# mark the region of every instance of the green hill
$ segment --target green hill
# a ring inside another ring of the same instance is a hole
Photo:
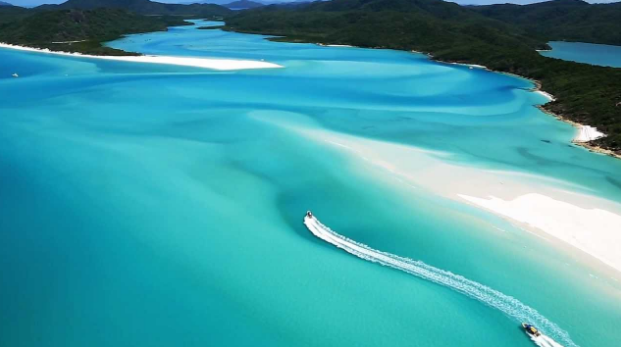
[[[517,14],[504,13],[506,17],[516,16],[514,20],[490,14],[490,6],[475,10],[439,0],[333,0],[290,8],[272,6],[245,11],[227,19],[225,30],[283,36],[275,40],[335,44],[347,44],[359,46],[421,51],[431,53],[436,60],[486,65],[489,69],[516,74],[540,81],[543,89],[555,95],[558,100],[545,105],[546,110],[578,122],[596,126],[609,135],[592,143],[621,153],[621,107],[617,106],[621,101],[621,69],[606,68],[542,57],[534,48],[547,47],[546,41],[554,37],[550,32],[535,32],[523,23]],[[573,18],[575,6],[593,9],[583,13],[598,13],[599,23],[593,23],[585,19],[582,23],[616,28],[621,21],[605,20],[607,11],[616,11],[618,4],[602,5],[591,5],[575,1],[562,0],[533,6],[499,5],[505,11],[527,11],[531,8],[553,8],[549,15],[556,18],[545,19],[557,24],[550,26],[559,31],[569,31],[573,22],[561,18]]]
[[[127,34],[166,30],[168,26],[189,24],[182,18],[196,18],[219,19],[234,12],[224,7],[211,4],[198,4],[188,5],[166,4],[144,0],[70,0],[59,5],[45,5],[32,9],[9,6],[0,6],[0,41],[49,49],[94,54],[112,55],[131,54],[101,46],[101,42],[113,40]],[[70,43],[53,43],[70,41],[82,41]]]
[[[150,17],[138,15],[119,9],[97,9],[95,10],[68,10],[37,12],[29,15],[21,20],[0,24],[0,41],[9,43],[56,50],[78,52],[93,54],[124,55],[129,53],[104,47],[99,43],[119,38],[125,34],[167,30],[167,26],[183,24],[183,20],[170,17]],[[68,41],[82,41],[70,43]]]
[[[230,9],[250,9],[257,8],[265,6],[264,4],[257,2],[246,0],[240,0],[238,1],[234,1],[230,3],[225,4],[222,6],[226,7]]]
[[[30,15],[31,11],[25,8],[13,6],[0,6],[0,24],[16,21],[20,20]]]
[[[498,21],[489,19],[457,4],[436,0],[334,0],[326,3],[319,2],[295,8],[272,6],[244,12],[227,19],[227,26],[230,30],[285,35],[295,40],[353,44],[366,47],[379,47],[401,49],[411,49],[414,45],[420,50],[432,51],[438,48],[456,45],[466,45],[471,46],[488,40],[502,46],[523,46],[527,48],[546,48],[545,42],[524,36],[521,30]]]
[[[558,0],[522,6],[509,4],[485,6],[473,6],[472,9],[488,17],[507,23],[513,24],[523,29],[531,36],[551,41],[556,40],[562,40],[621,45],[621,3],[591,5],[579,0]]]
[[[193,18],[218,19],[229,15],[233,12],[225,7],[212,4],[194,4],[188,5],[159,3],[147,0],[70,0],[59,5],[45,5],[37,7],[38,10],[48,10],[71,9],[90,10],[100,8],[110,8],[123,9],[138,14],[146,15],[171,16],[177,16]]]

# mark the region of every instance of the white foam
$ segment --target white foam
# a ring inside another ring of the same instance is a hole
[[[224,71],[254,69],[282,68],[282,66],[268,62],[245,60],[223,59],[185,57],[143,55],[144,56],[102,56],[88,55],[77,53],[51,51],[48,49],[43,49],[0,43],[0,48],[5,48],[23,51],[36,52],[55,55],[78,57],[92,59],[108,60],[138,63],[158,64],[184,66],[203,68]]]
[[[543,334],[539,336],[531,336],[531,340],[536,344],[541,347],[564,347],[549,337]]]
[[[422,262],[375,250],[366,245],[354,241],[333,231],[323,224],[315,217],[306,216],[303,224],[317,237],[347,252],[365,260],[393,268],[446,287],[479,301],[486,305],[499,310],[519,323],[524,322],[532,323],[542,331],[557,338],[570,347],[577,347],[566,332],[532,308],[512,297],[456,274],[430,266]],[[550,338],[546,338],[544,342],[554,341]],[[561,346],[557,344],[552,346],[556,347]]]

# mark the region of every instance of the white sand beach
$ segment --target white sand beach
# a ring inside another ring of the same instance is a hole
[[[226,71],[254,69],[282,68],[282,66],[268,62],[247,60],[221,59],[186,57],[160,56],[142,55],[144,56],[104,56],[86,55],[78,53],[58,52],[47,49],[40,49],[15,45],[0,43],[0,48],[5,48],[23,51],[36,52],[47,54],[105,60],[119,61],[137,63],[159,64],[183,66],[203,68],[215,70]]]
[[[324,47],[336,47],[349,48],[353,48],[354,46],[349,45],[331,44],[315,43],[318,45]]]
[[[524,223],[529,226],[545,232],[597,258],[601,261],[621,271],[621,216],[602,209],[594,208],[584,208],[537,193],[529,193],[510,200],[504,200],[496,197],[480,198],[464,195],[458,195],[463,199],[473,204],[517,222]]]
[[[538,90],[535,92],[545,97],[550,101],[554,101],[556,100],[554,96],[551,94],[541,90]]]
[[[585,125],[577,125],[578,127],[578,133],[574,139],[575,142],[588,142],[605,136],[605,134],[597,130],[597,128],[591,126]]]

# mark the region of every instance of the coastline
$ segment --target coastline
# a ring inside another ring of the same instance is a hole
[[[544,107],[546,105],[538,105],[537,108],[548,115],[553,117],[560,121],[571,124],[575,128],[578,130],[578,131],[572,140],[571,143],[584,148],[588,150],[593,153],[610,156],[614,158],[621,159],[621,154],[615,152],[598,146],[591,143],[592,140],[586,141],[580,141],[579,139],[580,133],[584,127],[591,127],[586,125],[573,121],[555,113],[548,110]]]
[[[162,56],[149,55],[129,56],[109,56],[89,55],[78,53],[62,52],[10,44],[0,42],[0,48],[54,55],[94,59],[138,63],[169,65],[192,67],[202,68],[221,71],[229,71],[255,69],[282,68],[282,66],[276,64],[260,61],[225,59],[204,58],[186,57]]]
[[[542,89],[542,85],[540,81],[523,76],[511,73],[501,71],[497,71],[481,65],[461,63],[457,62],[446,62],[437,60],[433,60],[436,61],[454,65],[468,66],[472,68],[480,68],[491,72],[505,74],[516,77],[525,79],[531,81],[535,86],[528,91],[540,94],[548,99],[548,102],[544,104],[536,106],[539,110],[546,114],[555,118],[560,121],[571,124],[577,131],[572,140],[571,143],[589,150],[590,152],[609,156],[614,158],[621,159],[621,154],[615,152],[598,146],[591,143],[592,141],[606,136],[606,134],[598,133],[602,135],[593,138],[582,140],[580,138],[584,128],[596,130],[596,128],[591,126],[573,121],[561,115],[555,113],[546,109],[545,106],[547,103],[557,101],[556,97]],[[422,52],[412,51],[414,53],[424,54],[431,59],[435,58],[431,54]]]
[[[535,106],[542,112],[559,120],[570,124],[578,130],[571,142],[588,150],[593,153],[606,155],[614,158],[621,159],[621,154],[598,146],[590,142],[598,138],[607,136],[603,133],[602,136],[584,141],[579,140],[583,128],[588,127],[594,129],[592,126],[576,122],[546,109],[545,106],[547,103],[557,101],[556,97],[542,89],[542,85],[540,81],[523,76],[507,72],[493,70],[481,65],[460,63],[456,62],[446,62],[438,60],[433,60],[436,61],[456,65],[470,66],[484,69],[491,72],[505,74],[520,78],[526,79],[532,82],[536,86],[529,91],[537,93],[547,98],[548,102],[544,104]],[[417,53],[424,54],[433,59],[433,55],[421,52],[414,52]]]
[[[563,116],[555,113],[546,109],[544,104],[536,106],[536,107],[543,112],[559,120],[570,124],[578,130],[571,142],[588,150],[593,153],[606,155],[614,158],[621,159],[621,154],[593,144],[590,142],[596,139],[593,139],[586,141],[580,141],[579,139],[581,132],[584,127],[594,128],[589,125],[583,124],[570,120]],[[504,74],[528,80],[536,86],[529,91],[537,93],[547,98],[551,102],[557,101],[556,97],[550,93],[543,90],[541,82],[531,78],[508,72],[495,70],[483,65],[466,63],[455,61],[446,61],[437,59],[430,53],[414,50],[409,50],[408,52],[427,56],[431,60],[441,63],[453,65],[459,65],[468,67],[471,69],[477,68],[496,73]],[[342,45],[332,45],[323,43],[315,42],[316,45],[327,47],[335,46],[339,47]],[[376,47],[372,47],[372,49],[388,49],[390,48]],[[364,48],[368,47],[352,46],[347,47]],[[606,136],[604,133],[599,139]]]

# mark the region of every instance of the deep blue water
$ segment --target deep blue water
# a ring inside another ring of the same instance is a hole
[[[153,54],[264,60],[282,65],[283,69],[224,72],[182,67],[128,63],[0,50],[0,284],[0,346],[248,346],[489,346],[532,346],[513,318],[451,289],[352,257],[313,237],[302,224],[303,213],[310,208],[330,227],[373,248],[412,258],[489,286],[534,308],[571,336],[565,345],[613,347],[621,340],[621,288],[606,270],[567,247],[540,238],[504,220],[450,198],[445,189],[488,184],[477,172],[512,172],[505,182],[487,182],[491,185],[522,185],[542,191],[557,190],[599,197],[617,209],[621,200],[621,162],[569,144],[576,130],[534,108],[546,99],[530,91],[530,81],[462,66],[435,63],[420,55],[402,52],[270,42],[259,36],[183,27],[166,32],[132,36],[109,44],[113,47]],[[381,168],[403,165],[429,187],[418,186]]]
[[[543,51],[541,54],[548,57],[595,65],[614,67],[621,67],[621,46],[616,46],[608,45],[573,42],[564,42],[558,41],[548,43],[552,47],[552,51]]]

